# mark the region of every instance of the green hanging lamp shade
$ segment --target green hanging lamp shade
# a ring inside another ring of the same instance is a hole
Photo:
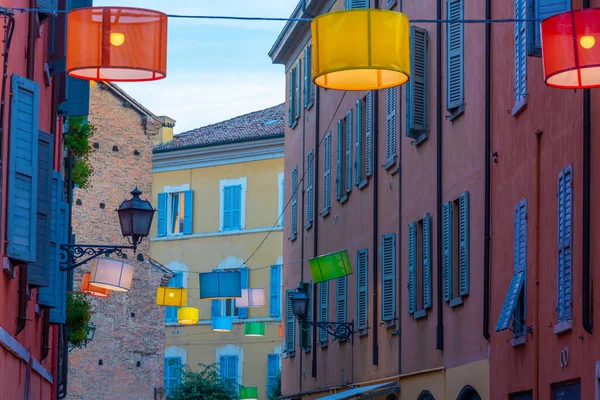
[[[352,269],[347,249],[341,251],[320,256],[319,256],[308,261],[314,283],[318,283],[338,278],[352,274]]]
[[[256,387],[241,387],[240,390],[240,400],[258,400],[258,388]]]
[[[246,322],[244,326],[244,335],[247,336],[264,336],[265,334],[265,323],[261,322]]]

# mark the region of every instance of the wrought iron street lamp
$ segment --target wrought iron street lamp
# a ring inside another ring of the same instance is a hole
[[[307,320],[307,311],[309,300],[302,283],[301,283],[291,298],[292,310],[298,321],[301,327],[306,326],[313,326],[325,330],[329,336],[330,335],[341,341],[353,342],[354,330],[354,321],[342,323],[338,322],[310,321]]]
[[[126,237],[131,245],[127,246],[122,246],[98,244],[63,244],[60,248],[60,257],[61,271],[70,271],[82,265],[99,256],[108,256],[113,254],[119,257],[123,257],[123,250],[131,250],[135,253],[138,246],[149,233],[153,217],[155,211],[149,201],[140,199],[141,192],[137,187],[131,192],[132,198],[123,202],[117,210],[119,217],[122,234]]]

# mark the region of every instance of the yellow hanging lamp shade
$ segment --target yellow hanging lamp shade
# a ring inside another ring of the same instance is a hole
[[[183,288],[166,287],[160,286],[162,287],[157,287],[157,291],[156,304],[160,306],[173,306],[182,307],[187,305],[187,289]]]
[[[194,325],[198,323],[199,317],[199,309],[192,307],[182,307],[178,309],[177,315],[179,324],[186,325]]]
[[[388,88],[404,84],[410,78],[409,29],[409,20],[404,14],[393,11],[373,9],[355,9],[324,14],[315,18],[312,23],[312,61],[314,84],[325,88],[340,90],[372,90]]]

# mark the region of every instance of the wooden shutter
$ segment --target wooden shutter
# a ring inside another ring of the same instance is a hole
[[[158,212],[157,221],[157,233],[159,237],[166,236],[167,234],[167,217],[168,209],[167,211],[168,197],[168,193],[158,193],[158,205],[157,214]]]
[[[223,223],[222,230],[230,230],[234,229],[233,226],[232,214],[233,202],[233,186],[225,186],[223,189]]]
[[[311,149],[308,154],[307,167],[307,221],[306,219],[307,227],[311,226],[313,221],[314,207],[314,153]]]
[[[56,171],[51,171],[52,177],[51,195],[50,230],[50,248],[48,264],[49,272],[49,282],[48,287],[39,287],[37,301],[43,307],[54,308],[59,306],[57,299],[57,295],[60,290],[59,285],[62,281],[60,275],[65,273],[60,271],[59,258],[59,251],[58,222],[58,218],[60,218],[60,199],[59,194],[63,187],[60,173]]]
[[[293,311],[292,307],[291,298],[294,294],[294,290],[286,290],[286,332],[285,351],[289,353],[295,351],[295,323]]]
[[[525,98],[527,90],[526,85],[527,66],[526,61],[527,53],[526,30],[527,22],[514,22],[515,54],[514,58],[515,84],[514,88],[515,94],[515,103],[518,103]],[[515,19],[523,19],[523,20],[527,18],[527,0],[515,0]]]
[[[56,306],[50,310],[50,322],[54,324],[66,324],[66,309],[67,273],[60,271],[56,276],[55,296]],[[58,248],[62,244],[67,244],[69,240],[68,224],[69,218],[69,205],[63,200],[62,181],[60,189],[57,193],[59,200],[59,211],[57,219],[57,244]],[[57,263],[60,262],[59,252],[57,249]]]
[[[177,312],[179,307],[173,306],[165,306],[165,322],[178,322]],[[170,280],[168,286],[176,288],[183,288],[183,272],[175,272],[173,276]]]
[[[343,130],[344,128],[344,121],[339,119],[338,124],[337,146],[336,163],[337,170],[336,185],[336,200],[340,201],[343,195],[343,187],[344,183],[343,172],[343,166],[342,162],[343,158],[343,152],[344,146],[343,142],[344,134]]]
[[[346,128],[345,151],[345,187],[346,193],[350,193],[352,190],[352,172],[353,168],[352,161],[352,146],[353,142],[352,138],[353,130],[353,110],[348,110],[346,116]]]
[[[368,249],[364,249],[357,252],[357,311],[357,330],[366,330],[368,326]]]
[[[323,197],[323,214],[326,215],[329,211],[331,207],[331,132],[329,132],[325,135],[324,142],[324,162],[323,160],[324,170],[323,179],[324,181],[323,186],[324,190]]]
[[[572,9],[571,0],[534,0],[534,18],[539,21],[546,19],[552,16]],[[529,32],[531,38],[528,37],[529,46],[529,54],[533,56],[541,56],[541,45],[540,22],[529,23],[532,32]]]
[[[336,310],[337,314],[337,323],[343,323],[347,321],[347,276],[337,278],[337,288],[336,292],[337,300]]]
[[[423,263],[422,267],[423,269],[422,273],[423,279],[423,305],[424,309],[428,309],[432,307],[432,300],[431,263],[431,221],[429,213],[426,213],[423,219],[423,227],[422,232],[423,236],[422,241],[422,249],[423,253],[422,258]]]
[[[328,322],[329,318],[328,314],[329,292],[329,281],[319,283],[320,290],[319,297],[319,322]],[[327,331],[323,329],[319,329],[319,342],[325,345],[328,341]]]
[[[67,75],[65,78],[65,101],[64,101],[58,105],[58,115],[63,117],[74,116],[87,116],[89,112],[90,82],[86,80],[78,79]]]
[[[296,64],[295,71],[295,81],[294,79],[295,87],[295,93],[294,106],[295,110],[294,113],[294,117],[296,121],[299,119],[301,111],[301,77],[300,79],[301,71],[301,62],[299,59]]]
[[[11,82],[12,97],[10,110],[8,187],[7,222],[7,255],[11,258],[25,262],[35,262],[36,258],[38,170],[38,115],[39,107],[38,84],[32,81],[17,75],[12,75]]]
[[[573,206],[572,191],[573,182],[572,173],[572,166],[568,165],[559,175],[558,188],[558,263],[557,290],[557,318],[558,322],[566,321],[572,319],[572,210]]]
[[[277,383],[277,377],[279,370],[279,354],[268,354],[267,371],[267,395],[269,395]]]
[[[181,372],[182,366],[182,361],[180,357],[166,357],[164,360],[164,385],[167,392],[174,390],[176,386],[180,383]]]
[[[363,178],[362,175],[362,134],[363,100],[359,99],[356,103],[356,133],[355,160],[355,185],[359,186]]]
[[[281,317],[281,265],[271,265],[270,282],[270,317]]]
[[[470,288],[470,243],[469,233],[470,229],[469,214],[469,192],[465,192],[460,195],[459,202],[459,265],[459,288],[460,296],[464,296],[469,294]]]
[[[514,252],[514,267],[515,271],[521,269],[526,269],[527,238],[527,200],[523,199],[515,206],[515,218],[514,243],[515,247]]]
[[[396,155],[396,132],[397,128],[396,117],[397,108],[396,103],[397,92],[395,87],[386,89],[386,162],[388,163],[393,162]]]
[[[298,207],[298,166],[295,166],[292,172],[292,182],[291,188],[292,192],[291,211],[291,235],[290,240],[295,240],[297,236],[297,229]]]
[[[365,136],[365,173],[367,177],[372,176],[373,172],[373,118],[374,120],[373,111],[373,91],[368,91],[366,95],[365,114],[366,118],[365,125],[366,129]]]
[[[396,263],[395,234],[389,234],[387,235],[383,235],[382,240],[381,262],[382,266],[382,321],[394,321],[395,317],[396,307],[395,295],[396,289]]]
[[[410,38],[411,60],[411,78],[406,91],[407,97],[407,136],[414,138],[419,138],[422,134],[427,133],[428,111],[428,92],[428,31],[412,25]]]
[[[184,219],[183,234],[191,234],[193,230],[193,190],[188,190],[183,193],[184,203]]]
[[[452,225],[453,217],[452,213],[453,211],[453,202],[448,202],[443,204],[442,213],[442,226],[443,238],[442,242],[443,246],[443,256],[444,300],[447,301],[451,301],[453,297],[453,284],[452,280],[453,276],[453,229]]]
[[[310,82],[309,73],[309,66],[310,68],[309,59],[309,48],[307,47],[304,51],[304,81],[304,94],[305,92],[304,101],[304,108],[308,110],[310,96],[309,95],[309,80]]]
[[[350,9],[369,8],[369,0],[344,0],[344,7],[346,10]]]
[[[238,355],[230,355],[226,356],[220,356],[220,375],[223,380],[229,384],[236,384],[238,379]]]
[[[241,289],[248,289],[249,287],[249,269],[246,267],[241,267],[240,269],[241,285]],[[238,316],[241,320],[242,319],[248,318],[248,308],[246,307],[238,307]]]
[[[447,86],[447,108],[449,111],[457,108],[463,104],[464,92],[464,23],[449,23],[447,26],[447,60],[446,64]],[[448,20],[462,20],[464,16],[464,7],[463,0],[447,0],[447,16]]]
[[[408,311],[412,316],[416,311],[417,298],[416,291],[416,274],[417,252],[417,225],[415,221],[408,226],[408,301]]]
[[[523,288],[525,277],[525,270],[517,270],[513,275],[506,298],[505,299],[495,330],[496,332],[504,330],[508,328],[513,317],[521,291]]]
[[[212,300],[211,303],[211,318],[216,316],[220,316],[222,315],[221,308],[222,300]]]
[[[231,206],[231,230],[237,230],[244,228],[241,218],[242,204],[242,185],[236,185],[231,187],[231,197],[232,201]]]
[[[295,126],[295,119],[294,115],[295,109],[294,103],[295,95],[294,97],[295,90],[295,86],[294,82],[295,78],[295,68],[291,68],[289,73],[289,77],[288,81],[289,85],[288,90],[288,124],[291,128]]]

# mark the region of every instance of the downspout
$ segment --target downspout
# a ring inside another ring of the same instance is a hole
[[[491,23],[485,24],[485,151],[484,155],[485,169],[485,173],[484,184],[485,188],[484,213],[484,258],[483,297],[483,336],[488,342],[490,339],[490,333],[489,329],[490,321],[490,254],[491,228]],[[485,9],[485,16],[486,20],[491,20],[491,0],[486,0]]]
[[[398,244],[398,256],[400,260],[397,265],[401,266],[402,255],[401,251],[402,245],[402,229],[403,225],[402,218],[402,165],[401,167],[402,159],[402,141],[401,127],[400,129],[400,137],[398,141],[398,166],[397,170],[398,178],[398,238],[397,242]],[[396,332],[398,344],[398,375],[402,375],[402,323],[401,312],[398,312],[397,326],[398,328]],[[402,290],[398,290],[398,305],[397,309],[401,311],[402,298]],[[401,273],[397,273],[397,278],[398,282],[397,287],[402,289]],[[402,0],[399,0],[399,11],[402,12],[403,8]],[[400,106],[400,115],[402,115],[401,109],[402,101],[397,101]]]
[[[30,12],[28,15],[28,32],[27,57],[26,72],[27,78],[31,80],[35,80],[34,73],[35,75],[35,49],[36,33],[34,30],[34,28],[37,23],[37,12]],[[37,9],[37,0],[29,0],[29,9]]]
[[[534,293],[534,323],[536,328],[533,332],[534,340],[535,344],[534,349],[534,399],[540,399],[539,388],[539,331],[538,327],[540,327],[539,316],[539,280],[540,234],[540,188],[541,166],[541,142],[542,132],[540,131],[535,132],[536,136],[536,184],[535,188],[536,192],[535,211],[535,216],[536,220],[535,227],[535,251],[536,253],[534,267],[534,276],[535,280]]]
[[[373,92],[373,139],[373,221],[372,249],[373,263],[373,331],[372,358],[372,365],[379,365],[379,356],[378,352],[379,348],[378,341],[379,317],[378,304],[378,196],[379,156],[378,140],[379,122],[379,91],[375,90]],[[379,8],[379,0],[374,0],[374,8]]]
[[[301,218],[300,229],[298,233],[300,237],[302,266],[301,271],[301,282],[304,283],[305,249],[304,235],[305,231],[304,220],[305,222],[305,187],[306,155],[305,146],[306,138],[305,109],[301,104],[300,109],[301,107],[302,137],[302,170],[301,189]],[[305,328],[304,324],[299,324],[300,330],[300,335],[299,380],[299,391],[302,392],[303,364],[303,351],[302,344],[304,344],[303,337],[304,337],[303,330]],[[300,95],[297,100],[300,101]]]
[[[320,86],[315,85],[315,122],[315,178],[314,182],[318,182],[313,186],[314,194],[314,204],[313,209],[318,210],[319,199],[318,201],[319,190],[318,180],[319,162],[320,126]],[[311,376],[315,379],[317,376],[317,357],[316,359],[317,340],[316,329],[312,328],[312,369]],[[315,217],[313,223],[314,257],[318,257],[318,224],[319,218]],[[314,282],[312,291],[313,297],[313,316],[317,316],[318,308],[317,302],[314,299],[317,292],[317,284]]]
[[[442,281],[442,220],[441,216],[442,202],[442,59],[442,22],[436,22],[436,58],[437,80],[437,102],[436,106],[437,110],[436,120],[437,130],[437,203],[436,207],[437,223],[437,319],[436,345],[436,349],[443,351],[443,304]],[[442,20],[442,0],[437,0],[437,21]]]
[[[584,89],[583,92],[583,213],[582,264],[582,324],[585,331],[591,334],[593,327],[590,312],[590,306],[591,302],[590,295],[590,229],[591,175],[591,102],[590,89]],[[583,0],[583,8],[590,8],[590,0]]]

